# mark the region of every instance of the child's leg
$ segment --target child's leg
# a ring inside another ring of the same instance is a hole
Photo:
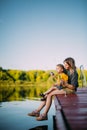
[[[41,94],[43,98],[41,98],[41,101],[45,101],[47,97],[48,94],[57,89],[56,87],[51,87],[50,89],[45,92]]]
[[[44,91],[44,95],[46,95],[53,91],[54,90],[58,89],[57,88],[53,86],[54,87],[52,87],[45,92]]]

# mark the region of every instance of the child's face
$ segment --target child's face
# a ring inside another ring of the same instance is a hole
[[[63,68],[59,66],[56,66],[56,71],[59,73],[63,72]]]

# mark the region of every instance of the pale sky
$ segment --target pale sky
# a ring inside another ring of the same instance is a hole
[[[87,0],[0,0],[0,66],[4,68],[5,69],[11,69],[32,70],[44,70],[55,69],[56,65],[59,63],[63,63],[64,59],[68,57],[72,57],[74,58],[76,62],[76,66],[78,67],[82,64],[86,70],[87,68],[87,57],[86,59],[87,53]]]

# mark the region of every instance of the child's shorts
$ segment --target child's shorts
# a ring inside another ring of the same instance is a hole
[[[55,86],[60,90],[64,88],[61,86]]]

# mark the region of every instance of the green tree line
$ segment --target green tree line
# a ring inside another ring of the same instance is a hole
[[[46,91],[54,82],[51,76],[50,77],[50,72],[53,71],[55,74],[56,72],[55,70],[43,71],[45,70],[31,70],[27,71],[19,70],[12,70],[10,69],[6,70],[1,67],[0,68],[0,101],[15,100],[20,100],[18,99],[23,100],[21,99],[28,97],[26,98],[35,97],[39,97],[39,94],[42,92]],[[78,77],[79,87],[83,86],[82,85],[82,81],[84,77],[82,77],[82,76],[79,69],[76,71],[78,71],[79,79]],[[87,82],[87,70],[84,70],[85,75],[86,79]]]

